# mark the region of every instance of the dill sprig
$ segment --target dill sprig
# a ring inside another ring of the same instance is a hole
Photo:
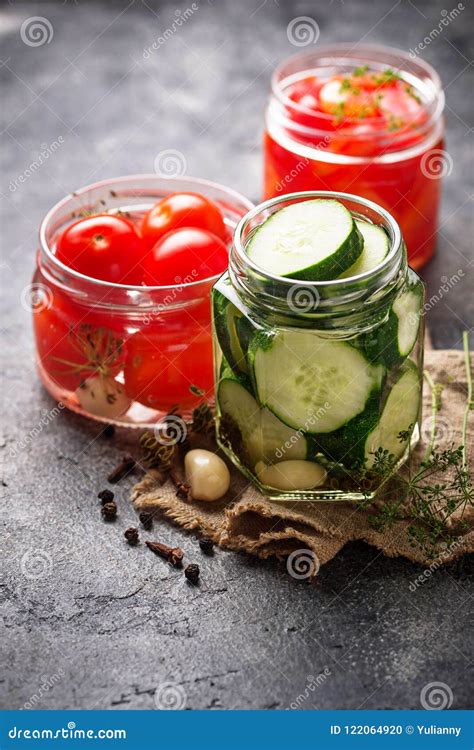
[[[424,373],[432,393],[430,437],[424,457],[415,471],[412,466],[393,477],[393,489],[397,499],[385,503],[368,517],[373,528],[383,531],[410,516],[413,520],[408,529],[410,543],[421,550],[429,558],[436,558],[444,548],[454,542],[468,530],[468,524],[464,517],[467,508],[474,506],[474,488],[469,472],[467,456],[467,435],[469,411],[474,408],[468,338],[467,331],[463,336],[463,343],[468,391],[462,426],[462,443],[444,448],[436,447],[437,417],[441,407],[441,399],[444,386],[433,381],[429,373]],[[394,456],[382,448],[375,450],[371,472],[384,480],[392,474],[396,461]],[[404,443],[410,433],[411,429],[397,436]],[[367,500],[361,506],[367,508]]]

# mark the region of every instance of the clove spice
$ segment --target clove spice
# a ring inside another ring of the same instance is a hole
[[[118,465],[109,475],[107,479],[109,483],[113,484],[117,483],[122,479],[127,476],[135,470],[137,465],[135,460],[132,456],[127,454],[123,457],[121,461]]]
[[[184,554],[182,549],[178,547],[173,548],[163,543],[146,541],[147,547],[153,552],[166,560],[175,567],[181,567]]]
[[[173,468],[170,472],[169,476],[171,480],[175,486],[177,491],[176,496],[188,502],[191,502],[193,498],[192,497],[191,488],[188,484],[183,481],[175,469]]]

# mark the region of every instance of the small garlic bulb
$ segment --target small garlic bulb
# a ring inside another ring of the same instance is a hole
[[[295,459],[284,461],[271,465],[266,465],[261,461],[256,464],[255,469],[256,474],[261,483],[269,487],[282,490],[310,490],[323,484],[326,478],[327,474],[326,470],[319,464],[309,461]]]
[[[123,386],[113,378],[102,375],[98,375],[87,378],[76,390],[75,394],[81,407],[87,412],[91,414],[109,419],[115,419],[121,417],[129,408],[131,404],[131,400],[126,394]]]
[[[212,502],[221,498],[228,491],[230,484],[230,474],[226,465],[222,459],[214,453],[203,449],[192,449],[185,456],[185,471],[186,481],[190,487],[191,493],[193,499]]]

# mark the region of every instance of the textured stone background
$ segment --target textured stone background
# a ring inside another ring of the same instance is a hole
[[[196,590],[145,550],[127,548],[121,533],[135,518],[127,500],[129,483],[119,487],[120,518],[114,526],[101,523],[96,496],[127,437],[123,434],[108,442],[95,425],[63,411],[32,440],[29,433],[54,406],[35,378],[29,316],[19,301],[33,269],[38,223],[48,208],[63,195],[98,178],[153,171],[155,156],[166,147],[181,150],[189,173],[225,182],[257,200],[260,192],[262,112],[274,63],[297,50],[287,41],[286,26],[295,16],[310,15],[318,21],[322,42],[368,40],[412,49],[439,22],[445,1],[411,2],[407,0],[291,2],[280,0],[202,1],[190,20],[146,61],[142,52],[174,21],[176,5],[154,1],[29,3],[12,1],[1,6],[4,153],[2,343],[3,455],[1,521],[2,671],[0,679],[2,707],[16,708],[33,703],[39,708],[155,708],[164,682],[190,708],[284,708],[304,694],[311,676],[327,671],[320,687],[308,693],[300,708],[419,708],[422,686],[434,681],[446,682],[453,694],[453,709],[468,706],[468,563],[438,571],[412,594],[409,586],[422,571],[404,560],[389,560],[364,544],[352,544],[323,569],[314,587],[289,580],[284,567],[221,551],[212,559],[201,558],[195,540],[164,524],[159,537],[182,544],[188,556],[202,564],[202,585]],[[432,295],[439,288],[440,278],[464,269],[465,279],[429,312],[429,322],[436,347],[459,347],[461,331],[472,324],[472,227],[468,222],[468,176],[473,172],[470,146],[469,29],[467,10],[426,49],[424,57],[436,65],[447,88],[448,148],[453,161],[452,174],[446,179],[438,257],[424,273]],[[22,21],[36,14],[47,18],[55,31],[49,45],[25,46],[19,34]],[[41,149],[61,136],[65,143],[30,178],[12,187]]]

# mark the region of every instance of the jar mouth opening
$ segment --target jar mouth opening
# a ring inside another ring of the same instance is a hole
[[[314,110],[291,99],[286,93],[286,88],[293,77],[301,78],[301,73],[310,72],[316,67],[325,64],[334,67],[350,60],[353,68],[366,63],[376,64],[372,58],[385,54],[388,58],[381,68],[396,64],[389,59],[391,55],[400,63],[406,62],[406,69],[415,64],[431,83],[430,99],[424,103],[423,109],[429,116],[422,129],[429,129],[440,117],[444,109],[445,99],[440,77],[432,66],[417,57],[413,58],[408,53],[393,47],[371,44],[356,47],[342,43],[318,47],[318,52],[310,52],[298,53],[287,58],[275,68],[271,80],[271,91],[274,98],[286,109],[305,115],[317,115],[318,121],[330,125],[334,120],[334,115]],[[355,123],[367,126],[363,134],[349,132],[351,140],[366,139],[372,136],[380,136],[380,131],[376,126],[381,118],[367,117],[362,120],[356,117],[345,117],[349,127]],[[324,135],[329,131],[291,121],[291,129],[309,135]],[[298,64],[298,74],[285,73],[286,69]],[[411,73],[411,78],[422,83],[420,77]],[[407,73],[402,65],[397,65],[399,71]],[[342,136],[345,130],[341,128],[338,132]]]
[[[176,186],[175,192],[200,191],[206,196],[206,190],[222,191],[229,200],[229,203],[244,204],[247,210],[253,207],[252,202],[236,191],[221,184],[204,179],[189,176],[177,177],[171,177],[158,173],[144,173],[104,179],[83,187],[67,195],[55,204],[47,213],[40,224],[39,233],[40,249],[44,254],[53,268],[69,278],[78,282],[89,285],[96,290],[105,292],[113,290],[126,293],[162,292],[171,291],[182,288],[191,289],[199,289],[200,285],[205,288],[219,279],[223,273],[189,282],[178,282],[166,285],[132,285],[110,282],[85,275],[69,267],[60,261],[55,254],[48,240],[48,230],[55,216],[75,198],[85,197],[93,191],[110,188],[114,186],[129,185],[134,182],[149,183],[150,188],[160,180],[165,182],[171,189]],[[184,191],[183,182],[188,183],[188,189]],[[129,192],[134,191],[129,186]]]
[[[282,195],[268,200],[251,209],[241,220],[235,230],[232,253],[236,253],[239,265],[249,269],[265,281],[278,283],[289,288],[297,286],[318,290],[323,288],[337,292],[348,287],[353,283],[368,282],[376,279],[385,272],[389,270],[397,256],[402,245],[402,237],[400,227],[388,211],[374,202],[349,193],[326,191],[304,191]],[[369,210],[378,215],[384,220],[389,233],[390,250],[380,264],[361,274],[340,279],[311,281],[280,276],[271,273],[252,261],[246,251],[246,244],[244,238],[244,234],[250,223],[261,213],[282,203],[301,201],[314,198],[331,199],[351,202]]]

